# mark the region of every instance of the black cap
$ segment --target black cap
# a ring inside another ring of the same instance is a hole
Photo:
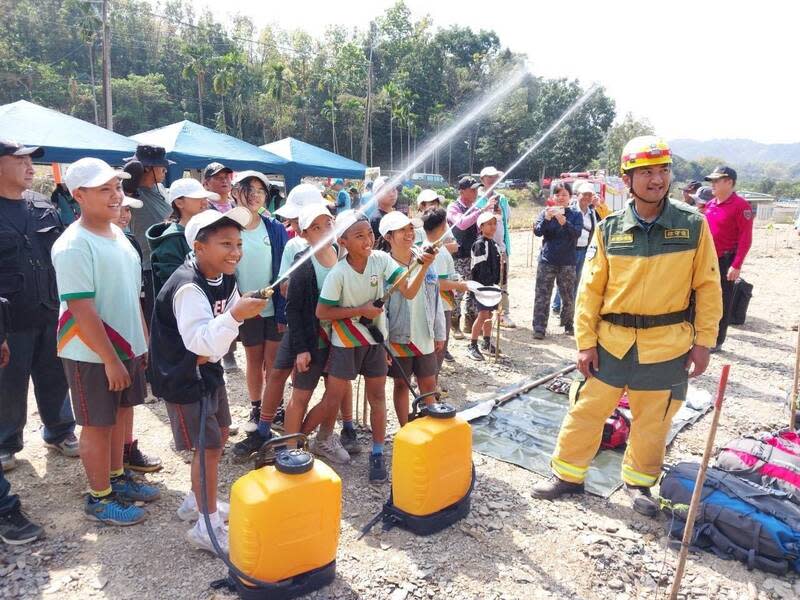
[[[736,171],[732,167],[721,165],[716,167],[712,173],[704,177],[704,181],[712,181],[726,177],[730,178],[735,181],[737,180],[737,175]]]
[[[134,156],[126,158],[125,161],[131,161],[136,160],[144,167],[154,167],[158,166],[167,168],[176,162],[167,159],[165,148],[159,146],[149,145],[138,145]]]
[[[39,147],[27,147],[17,142],[0,138],[0,156],[29,156],[32,158],[39,158],[43,156],[44,150]]]
[[[713,191],[711,186],[702,186],[693,194],[690,195],[696,202],[705,204],[711,201],[714,197]]]
[[[473,177],[469,176],[465,176],[458,181],[458,189],[461,190],[471,189],[475,189],[479,188],[481,184],[478,180]]]
[[[703,184],[699,181],[695,180],[691,180],[685,186],[681,188],[682,191],[693,192],[699,189]]]
[[[225,166],[221,163],[217,162],[212,162],[206,166],[203,172],[203,181],[214,176],[221,172],[233,173],[233,170]]]

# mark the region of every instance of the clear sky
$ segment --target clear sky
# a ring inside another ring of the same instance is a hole
[[[659,134],[671,139],[748,138],[765,143],[800,142],[800,119],[796,118],[800,89],[797,60],[800,55],[799,6],[793,2],[762,1],[674,0],[662,3],[602,0],[553,1],[499,0],[405,0],[416,19],[428,13],[436,26],[458,25],[495,30],[503,44],[528,56],[536,75],[577,78],[585,84],[598,80],[616,101],[618,115],[629,111],[650,120]],[[255,0],[191,0],[199,7],[208,6],[220,18],[237,13],[249,15],[260,27],[270,22],[286,29],[302,28],[314,35],[323,35],[328,27],[364,27],[395,0],[361,0],[266,2]]]

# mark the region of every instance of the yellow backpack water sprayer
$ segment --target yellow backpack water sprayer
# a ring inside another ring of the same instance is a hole
[[[260,449],[256,459],[256,469],[239,478],[232,486],[229,528],[230,560],[239,570],[252,577],[272,583],[271,587],[253,588],[232,573],[240,597],[250,599],[285,599],[308,593],[332,582],[335,576],[335,563],[340,527],[341,505],[341,479],[331,468],[308,453],[306,436],[299,433],[271,439]],[[286,449],[299,441],[299,448]]]

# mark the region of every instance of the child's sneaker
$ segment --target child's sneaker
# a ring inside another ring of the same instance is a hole
[[[199,519],[198,505],[193,493],[189,492],[181,505],[177,510],[178,518],[183,521],[191,522]],[[226,523],[229,519],[230,509],[230,504],[222,501],[218,497],[217,502],[217,510],[222,521]]]
[[[348,464],[350,461],[350,456],[341,443],[338,435],[332,434],[326,439],[321,439],[317,436],[312,441],[310,447],[311,452],[326,459],[331,462],[337,464]]]
[[[100,499],[95,499],[89,494],[84,509],[85,515],[87,519],[101,522],[107,525],[122,526],[130,526],[143,522],[146,518],[146,511],[111,494],[110,496]]]
[[[138,448],[138,440],[134,440],[131,444],[124,444],[123,462],[124,468],[144,473],[157,471],[162,468],[162,462],[160,458],[146,455]]]
[[[340,441],[343,448],[350,454],[356,454],[361,452],[361,447],[358,440],[356,432],[354,428],[342,428],[340,434]]]
[[[113,478],[111,482],[112,491],[119,497],[130,502],[134,502],[138,501],[145,502],[151,502],[160,498],[160,491],[157,487],[140,482],[135,480],[129,471],[125,471],[123,476],[118,478]]]
[[[479,349],[476,342],[472,342],[467,349],[467,356],[471,359],[477,361],[483,361],[485,360],[483,355]]]
[[[247,434],[246,438],[233,446],[233,451],[234,459],[238,462],[245,462],[251,458],[263,445],[265,443],[270,440],[272,436],[264,438],[257,430]]]
[[[214,548],[207,530],[204,528],[201,529],[199,522],[187,532],[186,539],[191,546],[197,549],[206,551],[216,555],[216,551]],[[229,554],[228,528],[223,524],[214,529],[214,534],[218,544],[225,555]]]
[[[275,430],[283,431],[284,427],[285,415],[285,411],[283,406],[280,406],[276,411],[271,424],[272,428],[277,429]]]
[[[242,430],[247,433],[251,433],[257,430],[258,424],[260,419],[261,409],[260,404],[256,405],[251,404],[251,408],[250,413],[248,419],[242,426]]]
[[[482,342],[481,346],[481,350],[487,352],[491,355],[494,355],[496,351],[496,347],[490,340],[485,338]]]
[[[387,473],[385,463],[385,459],[383,454],[373,454],[370,455],[369,464],[369,481],[372,483],[379,483],[387,480]]]

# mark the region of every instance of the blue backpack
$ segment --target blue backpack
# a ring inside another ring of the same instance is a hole
[[[693,547],[708,550],[725,559],[737,559],[750,567],[781,575],[792,569],[800,572],[800,506],[791,501],[787,493],[764,487],[713,467],[708,467],[691,543]],[[663,508],[670,517],[668,534],[681,540],[699,466],[695,463],[683,462],[668,468],[659,485]]]

